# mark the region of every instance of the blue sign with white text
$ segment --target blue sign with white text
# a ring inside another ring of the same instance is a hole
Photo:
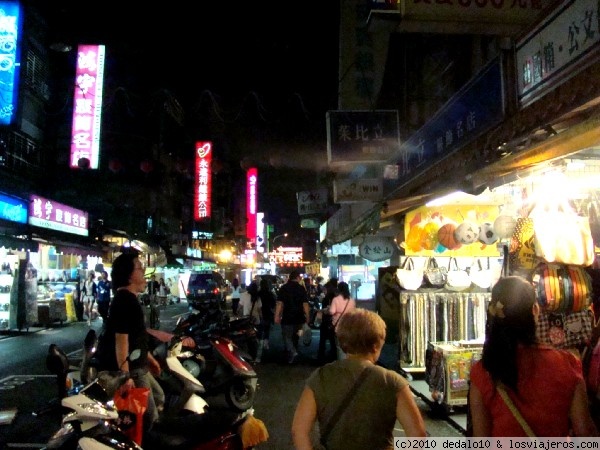
[[[24,224],[27,223],[28,207],[27,202],[15,198],[0,194],[0,219]]]
[[[404,142],[397,153],[388,162],[388,167],[395,167],[394,171],[386,167],[386,172],[390,175],[384,175],[384,195],[387,196],[436,163],[447,157],[501,121],[504,116],[504,108],[501,65],[499,60],[495,60],[483,69],[458,92],[420,129]]]
[[[22,27],[21,7],[19,1],[0,1],[0,125],[11,125],[15,119],[15,113],[17,109],[18,92],[20,68],[20,51]]]

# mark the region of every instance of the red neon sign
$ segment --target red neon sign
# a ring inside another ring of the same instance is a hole
[[[70,162],[70,168],[79,168],[79,159],[88,159],[90,169],[98,169],[100,144],[103,80],[105,52],[105,45],[79,45],[78,50],[74,98],[71,139]]]
[[[257,210],[258,192],[257,190],[258,174],[257,168],[248,168],[247,174],[246,205],[247,216],[246,233],[247,238],[250,243],[256,243],[257,231],[256,223],[257,217]]]
[[[194,220],[198,221],[211,217],[211,201],[212,179],[211,167],[212,155],[212,143],[202,141],[196,143],[195,170],[194,205]]]

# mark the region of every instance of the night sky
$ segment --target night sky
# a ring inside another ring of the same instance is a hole
[[[142,9],[137,3],[111,0],[96,2],[31,0],[51,18],[52,38],[70,43],[104,43],[107,49],[105,97],[110,100],[116,91],[134,97],[150,95],[164,89],[175,97],[185,110],[188,145],[197,139],[212,139],[215,143],[215,155],[224,161],[225,167],[235,173],[247,164],[258,165],[262,187],[259,207],[278,220],[296,212],[295,191],[311,189],[320,181],[316,174],[326,166],[325,112],[336,108],[337,98],[338,32],[337,1],[273,2],[179,1],[146,3]]]

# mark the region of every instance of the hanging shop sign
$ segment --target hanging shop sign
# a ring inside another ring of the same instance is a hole
[[[351,203],[365,201],[378,201],[383,199],[383,182],[381,178],[376,179],[341,180],[334,180],[333,186],[334,200],[335,203]]]
[[[16,111],[18,110],[18,95],[20,68],[20,61],[22,41],[21,37],[22,33],[22,19],[21,2],[9,1],[0,1],[0,9],[2,12],[2,19],[0,22],[0,41],[2,44],[0,47],[0,81],[2,85],[2,94],[0,97],[0,125],[10,125],[14,123]]]
[[[445,1],[401,0],[397,2],[401,18],[401,22],[399,26],[399,31],[414,32],[432,32],[433,27],[442,27],[446,24],[454,25],[454,29],[464,29],[469,24],[473,23],[481,25],[482,33],[492,33],[497,30],[499,26],[504,25],[507,31],[516,30],[523,26],[533,22],[544,8],[551,4],[551,0],[516,1],[512,0],[471,0]]]
[[[328,194],[327,189],[320,189],[318,190],[306,191],[298,192],[296,193],[298,209],[298,215],[316,215],[324,213],[327,211],[328,203]]]
[[[212,194],[212,172],[211,168],[212,160],[212,142],[196,142],[195,170],[194,179],[195,177],[194,196],[194,220],[198,221],[211,218],[212,206],[211,200]]]
[[[12,197],[0,193],[0,219],[8,221],[20,223],[25,224],[27,223],[27,215],[28,209],[27,204],[25,201]]]
[[[446,103],[425,125],[410,137],[389,161],[384,170],[384,197],[387,198],[418,175],[427,171],[432,165],[441,161],[495,125],[501,122],[504,116],[504,105],[502,83],[502,73],[500,61],[496,58]]]
[[[326,115],[328,163],[332,164],[358,162],[385,162],[397,151],[400,145],[398,110],[376,110],[374,111],[328,111]]]
[[[599,21],[600,5],[597,0],[566,0],[516,44],[516,62],[518,77],[518,96],[522,107],[526,106],[571,77],[596,60],[591,57],[600,51],[600,40]]]
[[[88,225],[88,213],[37,195],[30,195],[29,216],[28,221],[30,225],[77,235],[85,236],[89,236]]]
[[[269,253],[269,257],[270,261],[279,264],[295,264],[302,263],[303,259],[303,247],[281,247],[276,248],[273,252]]]
[[[74,92],[71,140],[70,163],[70,168],[93,169],[98,169],[100,146],[102,102],[105,52],[105,45],[80,45],[78,48]]]
[[[394,251],[394,244],[392,239],[387,237],[365,236],[364,240],[359,246],[359,255],[365,259],[374,262],[384,261],[390,259]]]
[[[257,230],[256,228],[258,201],[258,170],[256,167],[252,167],[247,170],[246,177],[246,236],[249,243],[254,244],[256,243]]]

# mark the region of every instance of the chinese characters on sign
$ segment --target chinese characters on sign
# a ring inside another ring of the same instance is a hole
[[[194,207],[194,220],[196,221],[211,218],[211,199],[212,177],[211,167],[212,155],[212,142],[196,142],[195,172]]]
[[[327,125],[328,151],[328,163],[371,162],[379,162],[386,161],[399,148],[400,140],[398,117],[398,111],[328,111],[326,119]]]
[[[549,88],[550,80],[564,80],[575,73],[574,67],[576,62],[582,64],[593,61],[589,56],[600,40],[599,16],[600,10],[600,4],[594,0],[565,1],[554,13],[541,23],[517,44],[518,95],[523,107],[537,99]]]
[[[100,141],[102,102],[105,45],[79,45],[78,50],[74,97],[71,141],[70,168],[79,168],[80,160],[85,159],[89,160],[89,168],[98,169]]]
[[[381,237],[366,237],[359,247],[359,255],[365,259],[374,262],[384,261],[391,258],[394,251],[394,245],[391,238]]]
[[[20,2],[0,2],[0,84],[2,87],[2,94],[0,97],[0,125],[9,125],[13,123],[17,100],[18,93],[20,60],[19,57],[19,44],[21,32],[21,14]]]
[[[456,94],[420,129],[407,140],[385,168],[384,175],[384,196],[388,195],[432,164],[441,161],[491,127],[501,121],[504,115],[501,66],[497,59],[489,64],[474,78]]]
[[[248,168],[247,174],[246,193],[246,218],[247,216],[246,235],[249,243],[256,243],[257,231],[256,226],[257,216],[257,203],[258,195],[257,191],[258,173],[257,168]]]
[[[318,189],[320,190],[296,192],[298,208],[298,214],[301,215],[320,214],[327,211],[327,206],[328,194],[327,189]]]
[[[29,216],[29,224],[43,228],[50,229],[83,236],[88,236],[88,213],[36,195],[30,195]]]
[[[269,254],[270,261],[280,265],[286,265],[297,264],[302,263],[303,259],[303,251],[302,247],[279,247]]]

